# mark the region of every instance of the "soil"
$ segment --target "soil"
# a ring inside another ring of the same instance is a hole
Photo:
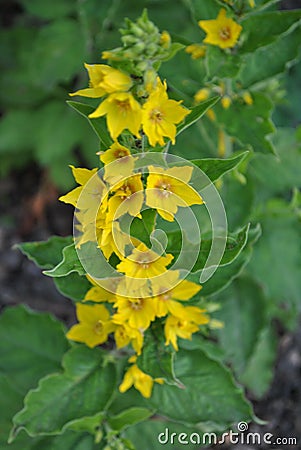
[[[1,285],[0,298],[0,308],[25,303],[35,310],[50,312],[69,326],[75,322],[74,307],[71,301],[62,296],[56,289],[51,278],[44,276],[39,268],[14,248],[15,244],[26,241],[33,241],[44,240],[54,234],[64,236],[72,234],[72,220],[73,208],[56,200],[59,194],[49,180],[46,172],[42,172],[36,166],[31,166],[21,172],[14,172],[4,179],[0,180],[0,281]],[[262,437],[264,433],[270,433],[274,436],[273,441],[278,437],[285,438],[294,437],[301,442],[301,332],[301,325],[296,332],[292,333],[279,329],[279,337],[278,358],[276,363],[274,380],[269,391],[262,400],[257,401],[248,395],[254,406],[256,416],[267,423],[263,425],[250,424],[248,431],[259,433]],[[280,445],[263,444],[259,445],[235,444],[225,444],[211,447],[222,450],[244,450],[301,448],[300,445],[284,445],[285,441]]]

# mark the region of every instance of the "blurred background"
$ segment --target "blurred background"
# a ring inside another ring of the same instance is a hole
[[[144,7],[148,8],[149,16],[161,30],[167,30],[174,36],[181,34],[190,42],[200,41],[200,30],[192,20],[187,1],[155,0],[56,0],[47,3],[37,0],[1,0],[0,103],[1,110],[0,131],[0,308],[26,303],[35,309],[50,311],[69,325],[74,319],[73,304],[57,292],[51,279],[44,277],[36,266],[12,247],[20,241],[43,240],[54,234],[64,236],[72,234],[72,207],[57,201],[57,197],[74,186],[68,164],[92,168],[97,165],[98,141],[87,121],[66,105],[68,93],[87,85],[87,77],[82,62],[99,63],[101,52],[120,45],[119,30],[125,16],[134,19],[140,15]],[[276,368],[275,375],[266,374],[273,384],[261,399],[250,394],[257,416],[267,421],[267,425],[259,427],[261,432],[271,432],[280,436],[295,436],[301,438],[301,330],[296,309],[293,305],[289,310],[282,311],[286,318],[285,323],[275,320],[278,340],[271,355],[271,365]],[[284,168],[278,175],[282,181],[275,188],[273,184],[273,161],[269,173],[267,160],[259,158],[252,163],[248,177],[251,186],[256,184],[267,192],[265,201],[277,196],[290,201],[292,186],[300,186],[301,162],[300,146],[301,134],[300,124],[301,120],[301,64],[295,60],[285,74],[277,78],[281,91],[272,120],[282,131],[276,137],[278,149],[283,156]],[[285,211],[282,217],[261,217],[266,228],[275,223],[274,233],[269,238],[283,243],[280,249],[270,250],[268,239],[264,241],[250,266],[250,274],[260,263],[264,274],[270,284],[269,295],[284,288],[300,300],[301,278],[301,266],[295,265],[295,254],[300,246],[300,216],[296,223]],[[236,210],[230,222],[232,229],[243,219],[252,220],[259,193],[231,178],[223,195],[226,204],[244,203],[244,208]],[[181,138],[172,152],[184,156],[189,145],[189,157],[217,157],[216,142],[194,132],[188,143]],[[179,64],[185,65],[185,73],[189,78],[190,58],[184,54],[162,66],[161,74],[170,80],[170,85],[184,83],[178,70]],[[261,251],[269,259],[288,257],[283,281],[277,274],[272,277],[264,264]],[[292,9],[301,8],[301,1],[285,0],[273,8]],[[294,150],[287,155],[287,146]],[[284,237],[284,232],[287,226],[291,227]]]

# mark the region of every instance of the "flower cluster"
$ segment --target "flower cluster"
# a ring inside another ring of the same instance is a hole
[[[105,279],[101,286],[90,276],[92,286],[81,303],[77,303],[77,315],[79,322],[70,329],[67,335],[70,339],[84,343],[90,347],[105,343],[110,336],[114,337],[117,349],[130,345],[137,355],[141,355],[145,333],[155,321],[159,322],[165,336],[165,343],[178,350],[178,338],[190,339],[193,333],[197,332],[200,326],[209,322],[203,309],[185,304],[200,291],[201,286],[190,281],[182,279],[179,271],[168,269],[173,259],[173,255],[150,248],[143,242],[122,229],[122,220],[125,216],[140,221],[143,204],[169,222],[174,221],[177,210],[195,204],[202,205],[203,199],[189,184],[193,168],[189,166],[163,168],[153,165],[147,166],[147,173],[134,172],[136,158],[131,153],[129,149],[117,142],[99,156],[104,165],[101,176],[96,168],[91,170],[71,166],[74,177],[79,186],[59,199],[76,207],[76,226],[78,233],[76,237],[76,245],[79,249],[86,243],[95,239],[105,258],[109,261],[113,254],[119,261],[115,265],[120,277]],[[151,391],[149,382],[142,383],[146,390],[139,388],[141,380],[150,380],[149,375],[144,374],[135,363],[130,368],[120,389],[124,391],[131,381],[145,396],[149,396]]]
[[[92,65],[85,64],[90,78],[90,88],[82,89],[70,94],[72,96],[76,95],[94,98],[106,97],[89,117],[94,118],[106,116],[108,129],[113,140],[116,141],[117,139],[124,130],[128,130],[134,135],[140,139],[142,131],[147,137],[151,146],[164,145],[164,137],[169,138],[174,144],[176,133],[176,124],[179,123],[191,112],[181,105],[181,101],[176,101],[168,98],[166,82],[163,82],[157,77],[154,84],[146,86],[148,91],[147,99],[134,96],[135,84],[129,75],[109,66],[100,64]]]

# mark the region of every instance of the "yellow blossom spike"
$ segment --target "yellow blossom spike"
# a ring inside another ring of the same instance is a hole
[[[89,115],[89,118],[95,118],[107,115],[107,123],[110,134],[113,140],[116,140],[123,130],[127,129],[133,133],[136,137],[140,137],[139,131],[141,123],[141,105],[136,101],[131,93],[123,92],[111,93],[99,106],[98,106],[94,112]]]
[[[67,338],[75,341],[84,343],[88,346],[92,348],[107,341],[109,334],[115,329],[115,325],[111,321],[109,311],[102,305],[97,305],[93,306],[77,303],[76,308],[79,323],[73,326],[67,333]]]
[[[157,143],[162,146],[164,145],[164,137],[169,138],[173,144],[175,143],[176,129],[175,125],[181,122],[191,111],[184,108],[181,104],[181,102],[169,99],[166,91],[167,89],[166,82],[162,83],[158,76],[157,81],[157,86],[151,93],[148,99],[144,104],[142,110],[142,123],[143,129],[148,138],[149,142],[151,146],[156,146]]]
[[[212,20],[200,20],[198,23],[201,28],[205,31],[207,35],[203,42],[209,44],[218,46],[223,49],[230,48],[234,47],[237,42],[239,37],[242,30],[242,26],[237,23],[232,19],[226,17],[226,11],[223,7],[219,13],[216,19]]]

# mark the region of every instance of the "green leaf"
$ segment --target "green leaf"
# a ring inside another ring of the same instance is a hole
[[[210,279],[205,282],[202,288],[201,293],[202,296],[206,297],[213,294],[218,292],[227,287],[241,272],[248,263],[252,255],[252,246],[257,240],[261,234],[261,229],[259,225],[258,225],[252,229],[250,229],[248,237],[248,242],[246,246],[236,259],[232,263],[225,266],[220,266],[213,275]],[[199,278],[200,274],[197,272],[194,274],[190,274],[188,278],[195,282],[199,282]]]
[[[22,109],[19,106],[18,110],[10,110],[6,111],[5,115],[1,118],[0,125],[1,140],[0,143],[0,151],[1,155],[12,152],[17,153],[31,149],[34,144],[35,115],[30,110]],[[19,133],[15,133],[17,129]]]
[[[301,242],[300,221],[296,213],[291,206],[284,201],[279,199],[266,204],[262,212],[257,218],[261,223],[263,232],[262,237],[258,243],[254,248],[254,253],[252,259],[248,268],[248,272],[264,287],[267,297],[273,299],[275,303],[289,305],[291,309],[295,305],[300,312],[300,302],[301,280],[300,274],[301,258],[300,248]]]
[[[46,434],[58,434],[71,426],[76,420],[94,415],[104,410],[110,401],[116,384],[116,377],[115,366],[104,359],[105,353],[99,349],[90,349],[84,346],[76,346],[67,353],[63,360],[64,373],[47,376],[40,381],[38,388],[29,392],[25,398],[25,407],[14,418],[14,427],[11,433],[11,442],[21,429],[25,429],[30,436],[34,436]]]
[[[84,299],[86,292],[91,288],[91,284],[85,276],[80,276],[77,272],[73,272],[68,275],[61,277],[57,277],[53,279],[56,286],[60,293],[68,298],[76,301],[80,301]]]
[[[155,416],[154,418],[130,427],[126,429],[123,435],[133,443],[136,449],[140,449],[142,444],[142,436],[143,438],[144,448],[148,450],[162,450],[164,447],[169,450],[175,449],[176,450],[184,448],[188,450],[195,450],[200,448],[203,437],[203,433],[194,427],[190,427],[181,423],[176,423],[165,418],[166,417]],[[189,438],[194,433],[194,439],[192,436],[192,443],[189,443]],[[186,440],[182,433],[187,435]],[[188,442],[183,445],[183,440]],[[199,435],[197,438],[195,433]]]
[[[105,149],[109,148],[112,145],[113,141],[109,134],[107,130],[106,123],[104,118],[89,119],[89,114],[93,112],[95,108],[88,105],[77,102],[71,101],[66,102],[75,110],[87,119],[95,132],[99,138]]]
[[[246,157],[250,152],[246,151],[226,159],[210,158],[192,160],[191,162],[201,169],[209,178],[213,182],[215,181],[228,172],[239,166],[239,165]]]
[[[251,279],[240,277],[235,280],[229,287],[212,300],[221,303],[221,309],[215,313],[215,317],[224,323],[224,327],[216,331],[220,344],[224,350],[226,361],[230,362],[232,366],[237,374],[242,374],[246,367],[249,359],[253,353],[261,332],[266,322],[266,315],[267,309],[266,300],[261,287]]]
[[[165,339],[163,333],[163,329],[159,323],[156,328],[154,325],[152,331],[146,332],[142,353],[137,359],[137,364],[140,369],[154,378],[162,378],[169,384],[178,385],[179,383],[175,376],[174,369],[174,360],[175,352],[165,345]]]
[[[68,275],[73,272],[77,272],[79,275],[83,275],[86,273],[79,259],[74,243],[73,243],[63,248],[63,258],[60,263],[50,270],[44,270],[43,273],[48,276],[53,277],[64,277]]]
[[[251,145],[256,152],[270,153],[274,153],[274,150],[268,136],[275,131],[273,124],[270,117],[273,108],[273,104],[268,97],[260,93],[252,93],[253,99],[253,105],[247,105],[238,100],[234,101],[228,111],[218,105],[216,112],[218,118],[218,122],[224,125],[226,131],[229,135],[237,138],[242,145]],[[252,127],[248,125],[252,123]]]
[[[181,390],[177,386],[165,385],[164,387],[155,385],[152,397],[150,399],[150,404],[157,408],[158,413],[163,415],[171,419],[189,424],[197,424],[198,428],[202,430],[202,424],[207,424],[211,422],[212,426],[225,427],[229,426],[233,423],[243,420],[248,421],[252,419],[252,413],[251,406],[244,397],[241,389],[237,387],[228,369],[218,362],[211,359],[204,353],[200,350],[180,350],[177,354],[175,362],[175,370],[176,376],[180,379],[184,386]]]
[[[182,123],[177,126],[177,136],[200,119],[206,112],[210,108],[217,103],[220,98],[220,97],[216,96],[209,99],[192,108],[190,113],[185,119]]]
[[[186,260],[187,264],[198,254],[197,259],[192,269],[192,273],[198,271],[204,268],[213,244],[212,239],[212,233],[201,234],[201,246],[198,250],[199,244],[192,244],[187,238],[183,240],[181,231],[167,232],[168,242],[166,252],[171,253],[176,257],[181,256],[181,260]],[[247,244],[249,225],[246,225],[244,228],[235,233],[229,234],[226,241],[224,253],[220,262],[219,261],[219,266],[230,264],[236,259]],[[219,238],[215,238],[215,246],[217,243]]]
[[[265,80],[269,79],[282,72],[298,57],[300,48],[301,38],[301,28],[299,27],[290,33],[278,39],[270,45],[260,48],[251,55],[246,58],[239,75],[239,79],[245,89],[256,83],[261,83]],[[253,122],[245,122],[249,124]]]
[[[27,12],[43,19],[53,19],[60,18],[74,12],[75,8],[75,3],[71,0],[65,0],[62,3],[61,0],[54,0],[50,3],[44,2],[40,2],[40,0],[21,0],[22,5],[24,6]]]
[[[207,77],[210,81],[216,77],[221,78],[234,78],[237,74],[240,68],[241,64],[241,59],[239,55],[232,54],[228,54],[223,50],[216,46],[207,46],[206,51],[206,65]]]
[[[295,130],[290,128],[278,128],[273,140],[277,153],[277,158],[270,155],[255,154],[248,167],[248,171],[254,184],[256,187],[257,201],[265,201],[273,196],[280,195],[300,185],[301,161],[301,144],[297,140]]]
[[[34,312],[23,306],[19,306],[15,308],[7,308],[0,317],[0,372],[8,377],[10,381],[16,389],[24,394],[30,388],[34,387],[39,379],[49,373],[58,372],[61,368],[61,358],[68,348],[68,342],[65,337],[64,330],[62,324],[49,315]]]
[[[228,212],[227,217],[228,225],[229,229],[235,229],[239,227],[241,223],[245,223],[252,220],[252,214],[254,205],[255,189],[259,186],[254,186],[252,178],[248,175],[243,174],[242,176],[245,178],[246,182],[242,183],[241,179],[236,176],[241,174],[235,171],[226,176],[223,182],[221,194],[226,211]],[[258,156],[262,156],[267,157],[269,161],[276,159],[273,155],[264,155],[257,153],[252,155],[256,160]]]
[[[140,407],[133,407],[123,411],[117,415],[111,416],[107,419],[108,423],[113,430],[119,432],[128,427],[134,425],[147,419],[153,415],[154,411],[146,408]]]
[[[301,19],[301,10],[295,10],[291,11],[277,11],[265,12],[248,16],[240,22],[243,28],[243,32],[242,34],[244,41],[238,52],[254,52],[257,48],[268,45],[281,35],[289,31],[289,29]]]
[[[274,373],[275,362],[277,354],[277,338],[271,325],[267,325],[261,332],[259,336],[253,352],[247,363],[245,370],[240,377],[241,382],[258,398],[261,398],[267,391],[273,379]]]
[[[31,260],[40,268],[49,269],[54,267],[61,261],[62,257],[62,252],[65,247],[69,245],[73,242],[73,238],[71,236],[65,237],[53,236],[46,241],[30,242],[25,243],[17,244],[13,247],[18,249]]]
[[[131,221],[130,228],[130,235],[140,240],[148,246],[150,246],[150,236],[155,226],[155,222],[157,214],[156,210],[151,209],[147,209],[141,212],[142,217],[141,219],[137,218],[127,217]],[[121,224],[125,223],[126,218],[122,220]]]
[[[52,88],[59,82],[69,82],[73,76],[77,73],[80,67],[80,62],[85,60],[85,40],[80,28],[75,20],[66,18],[64,19],[55,21],[41,27],[32,43],[28,59],[28,66],[33,83],[49,91]]]
[[[95,154],[98,146],[97,139],[90,131],[88,123],[79,116],[74,114],[62,99],[48,102],[40,107],[36,112],[35,123],[36,121],[35,142],[35,156],[41,165],[49,167],[54,180],[63,190],[65,185],[71,188],[74,184],[74,180],[71,173],[67,168],[67,164],[74,163],[77,167],[78,159],[72,153],[74,149],[80,146],[88,164],[96,164],[99,160]],[[56,129],[56,143],[53,142],[53,130]],[[89,158],[85,155],[92,154]]]

